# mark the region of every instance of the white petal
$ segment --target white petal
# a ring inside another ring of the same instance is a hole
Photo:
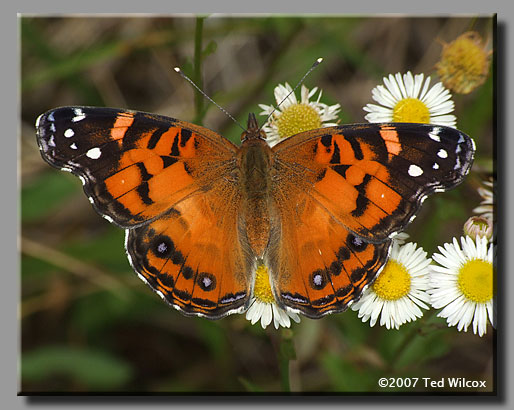
[[[389,91],[396,101],[399,101],[403,99],[400,88],[399,87],[393,75],[391,74],[390,73],[389,78],[384,78],[384,83]]]

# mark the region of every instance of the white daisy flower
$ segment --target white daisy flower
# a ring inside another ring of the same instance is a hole
[[[288,328],[291,326],[290,318],[299,324],[300,318],[297,313],[287,311],[279,307],[276,303],[271,289],[268,272],[267,268],[263,265],[259,265],[256,271],[253,297],[249,308],[246,313],[246,319],[251,321],[252,326],[260,320],[262,328],[265,329],[273,319],[274,326],[277,330],[280,326]]]
[[[289,84],[285,83],[284,85],[280,84],[275,88],[274,93],[276,101],[280,106],[275,109],[274,106],[259,104],[260,108],[264,110],[259,115],[271,116],[262,128],[267,136],[267,141],[270,146],[275,145],[283,139],[302,132],[323,127],[336,126],[337,122],[329,122],[337,119],[337,115],[340,110],[340,104],[328,105],[320,102],[322,92],[320,91],[317,98],[310,102],[310,98],[314,96],[319,88],[316,87],[310,90],[303,84],[301,88],[301,100],[298,101]]]
[[[488,242],[485,237],[478,237],[475,242],[469,237],[461,237],[462,249],[455,237],[452,244],[447,243],[438,248],[441,253],[434,253],[432,259],[440,265],[431,265],[430,286],[431,304],[435,309],[444,308],[437,316],[447,319],[448,326],[456,326],[459,331],[467,331],[468,326],[473,322],[473,332],[482,337],[486,332],[488,318],[493,327],[495,326],[494,278],[493,255],[494,249],[493,244]]]
[[[478,207],[474,208],[473,212],[491,221],[493,220],[494,202],[494,183],[492,179],[488,181],[483,181],[483,184],[488,188],[480,187],[478,188],[478,192],[483,199]]]
[[[394,328],[398,329],[402,324],[415,320],[423,315],[422,309],[428,309],[429,296],[426,292],[429,284],[429,267],[431,260],[422,248],[418,248],[414,242],[401,245],[393,239],[389,259],[374,283],[365,290],[360,300],[351,306],[352,310],[359,312],[358,316],[363,322],[370,321],[370,326],[374,326],[380,315],[380,325],[390,329]]]
[[[410,71],[402,76],[399,72],[394,77],[391,73],[388,78],[383,77],[384,85],[379,85],[372,90],[372,98],[381,105],[369,104],[362,108],[368,113],[364,118],[371,123],[390,122],[402,122],[425,123],[452,127],[456,128],[456,117],[450,113],[454,110],[454,103],[451,99],[451,93],[439,82],[429,89],[430,76],[423,82],[424,74],[412,75]]]

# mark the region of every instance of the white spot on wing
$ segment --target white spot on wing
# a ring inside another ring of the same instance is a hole
[[[210,278],[206,277],[204,277],[202,281],[203,281],[203,284],[205,288],[207,288],[211,286],[212,282],[212,280]]]
[[[64,135],[66,138],[70,138],[74,136],[74,131],[72,129],[68,129],[64,132]]]
[[[459,157],[457,155],[456,159],[456,163],[454,167],[454,170],[457,170],[461,166]]]
[[[91,159],[96,159],[100,158],[101,154],[101,152],[100,148],[96,147],[95,148],[91,148],[91,149],[87,151],[86,156]]]
[[[417,177],[423,174],[423,170],[418,166],[414,164],[411,164],[408,170],[408,174],[413,177]]]
[[[433,133],[429,133],[429,137],[433,140],[439,142],[440,142],[440,137],[438,135],[439,130],[438,128],[434,128],[432,132]],[[438,130],[437,131],[437,132],[434,131]]]
[[[49,139],[48,144],[49,146],[54,147],[56,146],[54,138],[54,135],[51,135]]]
[[[448,157],[447,151],[443,149],[440,149],[437,154],[438,157],[443,158],[443,159]]]
[[[73,110],[75,114],[75,118],[74,116],[71,121],[73,122],[77,122],[83,120],[86,116],[80,108],[77,108]]]
[[[57,131],[56,130],[55,124],[52,123],[50,126],[50,130],[53,132]]]
[[[113,220],[110,216],[106,215],[102,215],[104,219],[106,219],[108,222],[113,223]]]
[[[434,163],[432,168],[435,169],[439,169],[439,164],[438,163]]]
[[[76,150],[77,148],[76,144],[74,143],[73,142],[70,146],[70,148]]]
[[[51,122],[55,121],[54,117],[54,113],[52,111],[47,117],[48,121],[52,121]]]

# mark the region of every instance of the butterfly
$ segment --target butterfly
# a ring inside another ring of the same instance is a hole
[[[342,125],[302,132],[270,148],[254,114],[250,114],[246,131],[242,133],[240,147],[205,127],[168,117],[130,110],[76,106],[56,108],[41,115],[36,122],[37,139],[43,159],[53,166],[71,172],[80,178],[85,192],[96,211],[109,221],[126,230],[125,248],[131,265],[141,279],[170,304],[185,314],[217,319],[246,310],[250,305],[257,265],[263,264],[269,269],[272,292],[279,307],[314,318],[345,310],[375,279],[387,260],[392,237],[404,229],[415,216],[427,195],[454,187],[462,181],[472,165],[475,148],[472,138],[455,129],[436,125],[403,123]]]

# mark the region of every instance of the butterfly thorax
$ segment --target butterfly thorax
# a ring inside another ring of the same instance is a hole
[[[243,202],[243,222],[246,229],[246,234],[253,250],[257,256],[262,256],[269,239],[270,231],[270,190],[271,180],[270,175],[272,154],[271,149],[262,137],[262,131],[259,130],[253,114],[250,114],[248,124],[248,131],[243,134],[242,138],[243,142],[239,154],[239,162],[241,173],[241,187]]]

